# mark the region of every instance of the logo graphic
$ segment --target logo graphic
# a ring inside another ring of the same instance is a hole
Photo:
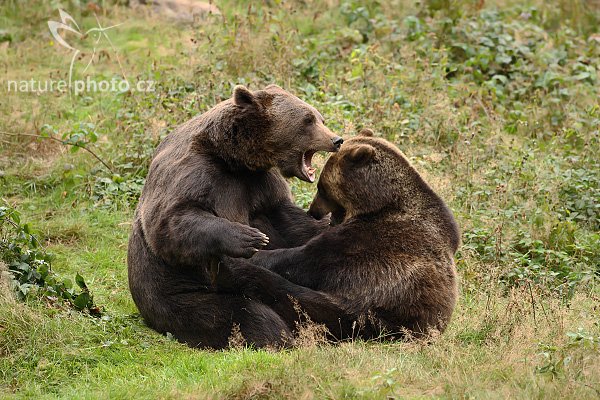
[[[97,52],[97,46],[103,38],[107,41],[114,52],[117,53],[113,44],[106,32],[122,24],[113,25],[108,27],[103,27],[96,16],[97,27],[92,28],[82,33],[80,28],[72,16],[60,8],[59,13],[61,21],[48,21],[48,26],[51,33],[57,43],[73,52],[69,69],[69,87],[71,87],[74,63],[77,57],[83,52],[70,44],[60,35],[59,31],[67,31],[72,33],[80,40],[91,36],[93,40],[93,48],[90,60],[83,71],[86,71],[95,59]]]
[[[48,27],[56,43],[72,52],[69,69],[68,82],[63,79],[58,80],[54,79],[40,80],[7,80],[8,92],[38,93],[55,92],[74,94],[76,96],[83,93],[102,92],[122,93],[127,92],[154,92],[156,83],[152,80],[139,80],[130,83],[126,76],[117,51],[107,33],[110,30],[122,24],[103,27],[96,15],[97,26],[86,31],[82,30],[73,17],[63,10],[59,9],[60,21],[48,21]],[[112,79],[94,79],[88,75],[83,79],[74,79],[74,73],[75,61],[90,58],[82,72],[83,75],[95,60],[100,60],[104,56],[109,59],[109,48],[111,49],[120,70],[120,74],[113,74]]]

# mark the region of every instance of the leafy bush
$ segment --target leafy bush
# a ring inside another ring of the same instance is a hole
[[[501,280],[511,286],[526,283],[531,283],[553,289],[566,298],[571,298],[577,285],[582,282],[594,279],[596,271],[590,269],[588,264],[575,255],[563,250],[551,249],[540,240],[534,240],[527,234],[523,233],[512,245],[509,251],[508,256],[513,267],[502,276]]]
[[[26,223],[22,223],[19,212],[9,206],[1,206],[0,211],[0,260],[6,262],[13,280],[12,284],[19,299],[24,300],[34,297],[44,299],[50,304],[65,303],[80,311],[86,311],[92,315],[100,315],[102,310],[94,304],[93,297],[82,276],[77,274],[75,278],[76,287],[69,279],[62,280],[51,271],[51,255],[45,252],[36,236],[31,231],[30,226]]]
[[[573,236],[567,240],[557,238],[569,229],[563,224],[559,224],[552,231],[547,243],[538,239],[533,239],[529,232],[521,231],[516,238],[504,245],[499,241],[496,233],[479,228],[464,233],[464,243],[461,252],[471,251],[478,255],[481,261],[488,264],[494,263],[504,266],[498,280],[509,287],[532,284],[550,289],[562,297],[567,299],[572,297],[577,286],[585,282],[600,278],[599,252],[577,243]],[[552,244],[558,244],[560,249],[552,248]]]
[[[563,180],[564,184],[561,189],[560,195],[564,203],[563,213],[567,219],[589,225],[591,229],[598,231],[600,228],[600,162],[590,163],[584,168],[569,169],[563,173]]]
[[[370,34],[375,30],[375,17],[381,14],[378,12],[379,4],[377,1],[368,2],[366,3],[354,1],[346,1],[341,4],[340,11],[348,26],[358,30],[361,34],[364,42],[367,42]]]
[[[589,358],[588,354],[592,354],[598,352],[600,345],[600,335],[595,335],[581,328],[576,331],[566,332],[567,342],[563,346],[550,345],[542,343],[539,344],[540,351],[537,356],[541,359],[541,363],[535,369],[536,373],[548,375],[552,377],[556,377],[565,373],[565,368],[571,364],[579,363],[580,371],[581,372],[584,360]]]
[[[565,126],[569,116],[568,103],[578,101],[573,95],[581,91],[592,94],[597,83],[597,68],[600,51],[595,42],[582,40],[576,31],[564,26],[553,32],[548,32],[545,27],[547,10],[533,7],[507,7],[500,10],[488,9],[464,15],[460,7],[455,7],[449,2],[437,1],[428,3],[429,12],[405,17],[406,40],[418,43],[419,54],[430,59],[431,64],[444,66],[447,79],[473,82],[485,90],[481,92],[494,103],[493,107],[507,117],[506,129],[513,134],[520,124],[525,124],[529,118],[525,102],[538,103],[546,109],[544,113],[551,127]],[[581,113],[576,108],[573,113]]]

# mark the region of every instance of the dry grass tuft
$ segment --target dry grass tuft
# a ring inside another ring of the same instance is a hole
[[[290,296],[290,300],[294,303],[294,308],[298,316],[296,323],[296,334],[294,340],[294,346],[301,348],[314,348],[320,345],[323,345],[327,343],[327,335],[329,332],[325,325],[315,323],[305,311],[301,307],[299,303]]]
[[[242,334],[239,324],[234,323],[232,328],[231,333],[228,339],[228,344],[229,348],[236,349],[243,349],[246,345],[246,341]]]

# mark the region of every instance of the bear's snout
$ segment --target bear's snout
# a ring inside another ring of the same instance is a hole
[[[340,136],[335,136],[337,137],[332,138],[333,145],[334,145],[336,150],[339,150],[344,141]]]

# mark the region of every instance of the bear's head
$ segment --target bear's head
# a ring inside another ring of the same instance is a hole
[[[235,117],[231,131],[236,138],[235,143],[239,148],[235,154],[238,162],[253,170],[266,170],[276,166],[285,177],[294,177],[310,182],[315,182],[315,169],[312,165],[312,156],[319,151],[336,152],[343,142],[342,138],[332,133],[324,124],[324,118],[316,109],[290,93],[275,85],[269,85],[263,90],[251,91],[242,86],[236,86],[231,100],[235,106]]]
[[[315,218],[320,219],[330,212],[332,224],[337,224],[356,216],[377,212],[384,209],[406,212],[422,204],[427,193],[434,194],[401,152],[391,143],[383,139],[372,137],[373,132],[365,128],[359,135],[348,140],[340,151],[329,158],[324,167],[318,183],[318,191],[308,212]]]

